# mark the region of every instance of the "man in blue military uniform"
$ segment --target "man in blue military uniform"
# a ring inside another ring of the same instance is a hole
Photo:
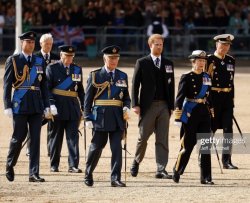
[[[66,132],[66,137],[69,154],[68,161],[69,167],[68,172],[73,173],[80,173],[83,171],[78,168],[79,162],[79,141],[78,128],[81,120],[84,102],[84,90],[82,82],[82,68],[73,63],[73,59],[75,54],[75,47],[67,45],[59,46],[60,52],[60,61],[53,64],[49,64],[46,70],[46,74],[48,79],[49,97],[51,112],[54,117],[54,122],[52,131],[51,135],[50,158],[51,172],[58,172],[59,165],[63,139],[64,131]]]
[[[88,186],[92,186],[94,182],[92,173],[97,165],[99,159],[109,137],[112,154],[111,163],[111,187],[123,187],[127,186],[121,181],[122,155],[122,149],[121,142],[124,131],[126,127],[126,120],[128,119],[128,115],[131,102],[128,89],[128,81],[127,74],[117,69],[116,68],[118,64],[120,55],[119,54],[120,47],[112,45],[105,48],[102,51],[104,55],[103,57],[105,65],[101,68],[90,73],[87,84],[84,108],[84,116],[86,120],[86,126],[89,128],[93,128],[93,134],[86,164],[85,177],[84,183]]]
[[[204,68],[205,68],[207,56],[205,51],[199,50],[195,50],[189,57],[192,64],[192,70],[182,75],[179,84],[178,91],[175,103],[175,124],[180,127],[182,124],[183,132],[181,139],[181,147],[178,156],[177,160],[174,167],[174,173],[173,178],[174,182],[178,183],[181,175],[183,174],[190,158],[190,156],[196,143],[198,138],[209,139],[211,135],[211,111],[213,113],[213,109],[210,97],[211,85],[211,79],[207,73],[203,72]],[[203,146],[200,150],[201,157],[200,160],[200,167],[201,171],[200,180],[201,184],[206,184],[213,185],[211,171],[211,164],[210,145],[208,144]]]
[[[45,72],[45,63],[43,59],[33,54],[35,43],[36,33],[29,31],[19,36],[21,43],[22,52],[8,57],[5,65],[4,84],[4,104],[5,108],[4,113],[8,116],[13,118],[13,127],[14,129],[10,143],[10,146],[7,158],[6,171],[6,176],[9,181],[14,181],[14,167],[16,164],[21,150],[22,144],[27,134],[28,128],[30,132],[30,154],[29,177],[29,182],[44,182],[45,180],[39,176],[40,142],[40,136],[43,113],[47,117],[49,113],[49,107],[47,83]],[[12,86],[14,90],[13,98],[11,100]]]
[[[212,54],[208,56],[207,63],[207,73],[211,76],[212,80],[212,99],[214,106],[214,112],[215,116],[212,120],[212,129],[215,134],[217,129],[223,129],[224,138],[223,143],[222,159],[223,169],[238,169],[238,167],[232,164],[231,158],[232,154],[232,142],[229,141],[233,138],[233,120],[234,98],[234,85],[235,63],[235,59],[231,56],[227,54],[234,38],[234,36],[230,34],[224,34],[213,37],[216,42],[216,51]]]

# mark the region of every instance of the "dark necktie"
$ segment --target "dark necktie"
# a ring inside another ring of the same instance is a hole
[[[113,81],[113,72],[109,72],[111,81]]]
[[[45,54],[45,59],[47,66],[49,63],[49,55],[47,54]]]
[[[27,59],[29,60],[27,60],[29,68],[31,68],[31,56],[28,56]]]
[[[66,73],[68,76],[70,71],[69,67],[65,67],[66,69]]]
[[[155,61],[155,67],[156,65],[159,69],[160,65],[160,59],[157,57]]]

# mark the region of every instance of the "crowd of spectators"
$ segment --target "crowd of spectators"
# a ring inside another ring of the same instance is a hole
[[[41,1],[37,0],[22,0],[22,9],[23,32],[27,31],[31,28],[38,27],[52,27],[66,25],[73,27],[92,26],[98,27],[111,26],[115,28],[106,30],[107,33],[124,34],[123,26],[129,26],[137,28],[149,28],[157,18],[166,28],[163,27],[167,36],[174,36],[177,43],[182,43],[179,36],[190,35],[188,45],[190,49],[197,48],[197,44],[204,44],[204,38],[199,39],[203,42],[192,41],[192,35],[199,34],[209,35],[228,32],[236,35],[247,36],[250,32],[250,0],[157,0],[45,0]],[[6,34],[13,34],[15,25],[15,0],[0,0],[0,46],[1,44],[1,33]],[[130,44],[134,41],[124,41],[121,37],[119,43]],[[126,34],[134,34],[134,31],[127,29]],[[207,41],[204,46],[199,48],[207,48]],[[88,29],[84,29],[85,35]],[[85,43],[89,42],[85,38]],[[246,44],[241,41],[240,44]],[[152,26],[148,31],[153,29]]]
[[[189,29],[204,26],[227,27],[234,34],[248,34],[249,30],[250,19],[249,15],[250,7],[249,0],[219,0],[145,0],[77,0],[65,1],[61,0],[46,0],[42,1],[36,0],[23,0],[23,21],[24,29],[28,29],[29,26],[67,25],[74,26],[108,26],[106,25],[117,26],[121,25],[130,26],[148,26],[156,16],[161,18],[162,22],[169,27]],[[3,26],[13,26],[15,23],[15,0],[0,0],[0,16],[4,16],[4,22]]]

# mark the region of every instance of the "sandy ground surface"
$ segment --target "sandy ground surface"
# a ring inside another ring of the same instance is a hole
[[[105,148],[94,174],[95,183],[93,188],[86,187],[83,182],[84,174],[71,174],[67,172],[68,168],[67,158],[68,154],[65,139],[64,141],[59,171],[59,173],[51,173],[49,169],[49,160],[46,149],[46,127],[42,128],[41,143],[40,175],[45,178],[46,183],[28,183],[28,166],[29,162],[28,158],[25,154],[25,150],[22,151],[15,169],[16,176],[14,182],[8,182],[5,176],[5,166],[9,143],[12,132],[12,121],[3,115],[2,88],[0,88],[0,116],[1,120],[0,125],[0,202],[98,202],[102,203],[109,202],[250,202],[250,167],[249,154],[244,153],[244,149],[242,146],[243,154],[233,154],[233,163],[239,166],[240,170],[224,170],[222,175],[220,171],[216,156],[212,154],[212,166],[214,186],[207,186],[201,185],[199,180],[200,174],[197,159],[198,155],[195,149],[193,152],[191,158],[184,174],[181,178],[179,185],[170,180],[160,180],[154,178],[156,168],[154,150],[154,134],[149,140],[146,155],[143,161],[140,165],[139,175],[135,178],[130,175],[129,169],[133,160],[133,156],[138,135],[137,120],[137,116],[132,113],[128,131],[128,151],[132,154],[127,157],[127,188],[114,188],[110,187],[110,155],[111,155],[109,143]],[[235,115],[244,133],[250,132],[250,116],[249,107],[250,91],[249,87],[250,83],[250,72],[249,67],[242,67],[238,69],[235,79],[236,88],[235,109]],[[179,129],[173,125],[173,118],[171,118],[170,133],[169,140],[170,145],[169,162],[166,169],[171,173],[174,164],[176,160],[180,145],[179,140]],[[85,169],[83,137],[80,137],[80,154],[81,156],[79,169]],[[188,71],[190,68],[176,67],[176,85],[178,84],[181,73]],[[130,83],[133,72],[133,68],[122,68],[122,70],[128,73]],[[86,86],[86,80],[88,74],[92,68],[84,68],[84,86]],[[91,132],[87,129],[87,149],[90,143]],[[0,82],[1,87],[3,82],[2,78],[4,71],[1,65],[0,73],[1,77]],[[122,178],[124,181],[124,164]],[[250,138],[246,134],[247,142]],[[249,151],[250,142],[247,145]]]

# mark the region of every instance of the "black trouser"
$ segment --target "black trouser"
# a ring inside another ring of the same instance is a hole
[[[61,150],[63,141],[64,131],[65,129],[68,149],[69,153],[68,160],[69,167],[74,167],[78,168],[79,162],[79,136],[78,132],[79,120],[59,120],[55,119],[54,121],[54,125],[52,131],[50,141],[51,139],[50,148],[50,157],[51,167],[54,167],[59,168]]]
[[[174,171],[181,175],[182,174],[183,174],[186,167],[190,158],[191,153],[197,141],[197,133],[206,133],[208,138],[211,133],[211,123],[210,116],[208,115],[201,116],[197,114],[192,114],[192,115],[189,119],[187,124],[183,123],[184,134],[181,139],[181,147],[174,169]],[[200,163],[201,171],[201,180],[205,179],[211,181],[212,177],[211,176],[211,154],[209,153],[201,153]]]
[[[225,165],[229,163],[231,163],[232,147],[232,142],[227,141],[233,138],[233,101],[230,91],[229,93],[221,92],[220,93],[213,91],[213,100],[215,116],[212,120],[212,129],[214,133],[215,133],[217,129],[223,129],[223,134],[224,138],[223,143],[222,160],[223,165]]]
[[[50,156],[50,149],[51,135],[53,128],[53,124],[54,124],[52,120],[47,120],[43,119],[42,124],[42,126],[46,124],[47,122],[47,148],[48,156]],[[27,153],[29,153],[30,149],[30,140],[28,140],[27,143]],[[28,137],[30,137],[29,130],[28,132]]]
[[[29,167],[29,175],[31,176],[35,174],[39,175],[40,152],[40,138],[42,119],[42,114],[14,114],[13,117],[13,125],[14,131],[11,138],[10,143],[9,151],[7,157],[7,166],[14,167],[16,164],[21,151],[22,143],[25,139],[27,135],[28,128],[29,126],[30,138],[30,146]]]
[[[85,177],[86,179],[91,178],[92,178],[92,174],[98,162],[101,155],[102,151],[106,144],[109,137],[110,142],[110,146],[112,154],[111,163],[111,181],[118,180],[122,179],[121,178],[122,158],[122,149],[121,142],[123,131],[101,132],[103,131],[93,131],[93,135],[90,146],[87,160],[86,164]]]

